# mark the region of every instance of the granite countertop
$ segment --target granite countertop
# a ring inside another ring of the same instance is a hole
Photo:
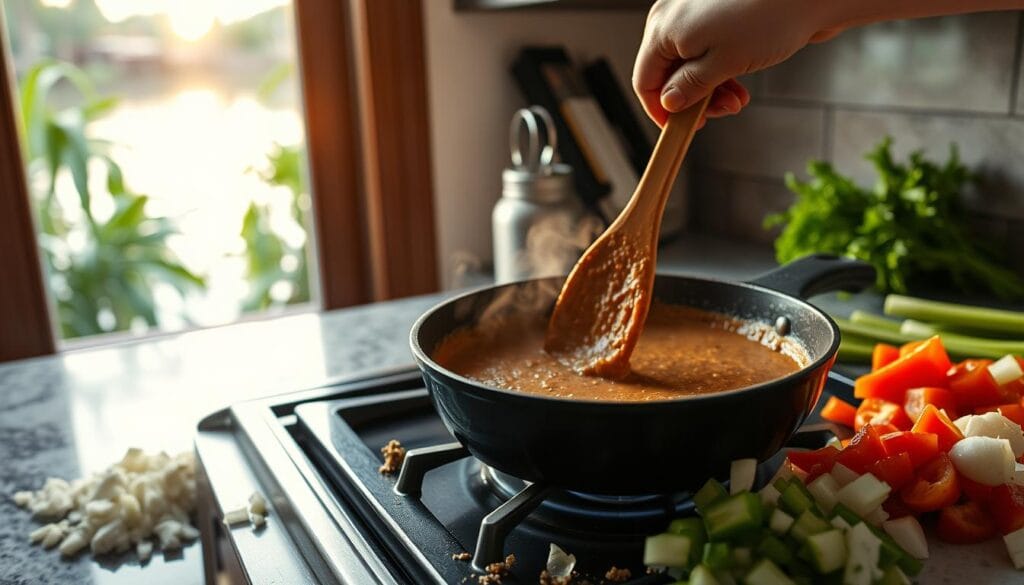
[[[143,568],[129,554],[125,560],[98,562],[86,554],[64,562],[58,553],[27,544],[27,533],[36,526],[28,513],[15,507],[9,496],[18,490],[35,489],[49,476],[72,478],[100,470],[119,459],[128,446],[173,452],[189,449],[197,421],[210,412],[239,401],[319,385],[332,379],[364,371],[412,364],[406,337],[414,320],[444,295],[431,295],[330,312],[300,314],[91,349],[71,351],[55,356],[0,364],[0,584],[57,583],[135,583],[188,585],[202,583],[200,544],[189,546],[180,557],[167,559],[158,554]],[[709,238],[691,237],[663,248],[659,262],[662,271],[692,273],[739,279],[750,277],[774,265],[770,251]]]

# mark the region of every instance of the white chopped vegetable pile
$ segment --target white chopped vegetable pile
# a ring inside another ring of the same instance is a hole
[[[63,556],[73,556],[88,547],[94,555],[109,553],[122,553],[134,548],[141,562],[148,560],[156,548],[166,551],[179,549],[186,543],[199,538],[199,532],[190,522],[196,500],[195,460],[192,453],[185,452],[173,457],[165,453],[147,455],[141,449],[128,449],[122,460],[100,473],[69,482],[59,478],[48,478],[40,490],[18,492],[13,496],[16,504],[31,511],[37,520],[46,523],[29,534],[30,541],[46,548],[57,547]]]

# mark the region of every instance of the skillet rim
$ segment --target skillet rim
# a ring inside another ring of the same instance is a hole
[[[817,359],[787,375],[748,386],[702,394],[689,394],[669,399],[616,401],[550,396],[496,387],[468,378],[443,367],[431,358],[420,345],[418,335],[422,325],[443,307],[491,290],[547,280],[562,278],[557,276],[530,278],[505,283],[479,286],[439,302],[422,313],[414,323],[410,331],[410,346],[413,356],[420,366],[441,374],[481,392],[492,392],[508,397],[513,400],[538,401],[562,404],[571,404],[596,408],[622,408],[635,409],[656,408],[662,405],[677,405],[690,402],[710,401],[752,392],[763,391],[778,385],[795,383],[834,361],[841,339],[839,328],[831,316],[806,300],[768,287],[747,282],[695,276],[679,273],[656,273],[655,277],[700,281],[741,288],[787,300],[796,302],[824,319],[831,329],[832,340],[827,350]]]

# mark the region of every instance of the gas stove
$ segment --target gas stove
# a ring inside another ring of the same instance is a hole
[[[207,417],[200,424],[195,446],[200,467],[200,518],[207,583],[357,583],[477,583],[487,565],[514,553],[516,562],[502,583],[537,583],[552,542],[577,557],[578,582],[602,583],[610,567],[629,568],[634,584],[672,582],[666,575],[647,573],[641,563],[643,536],[662,531],[671,519],[691,513],[692,503],[687,493],[610,496],[569,491],[512,477],[475,460],[449,433],[435,413],[417,370],[386,371],[357,379],[339,380],[327,386],[239,404]],[[271,509],[267,524],[256,531],[246,527],[227,528],[221,520],[225,512],[243,505],[254,490],[267,495]],[[789,446],[819,448],[836,429],[821,423],[804,426]],[[399,474],[381,474],[381,448],[394,438],[408,450]],[[833,373],[824,392],[850,397],[850,381]],[[782,462],[782,453],[758,467],[759,483],[767,480]]]

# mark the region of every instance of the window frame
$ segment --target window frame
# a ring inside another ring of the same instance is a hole
[[[422,4],[415,0],[293,0],[299,67],[301,73],[310,189],[312,198],[321,305],[324,310],[436,291],[438,284]],[[4,52],[0,74],[0,184],[0,296],[0,362],[54,353],[57,345],[32,216],[17,125],[15,82],[3,26],[0,32]]]

